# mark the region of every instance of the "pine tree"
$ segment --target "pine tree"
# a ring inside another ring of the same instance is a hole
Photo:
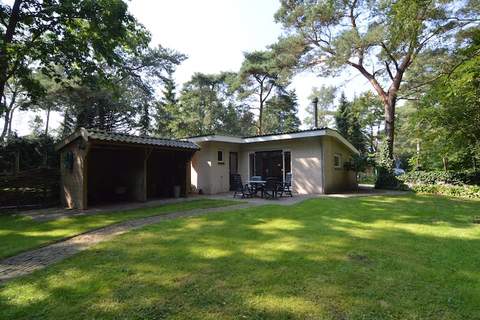
[[[335,120],[337,131],[343,136],[348,139],[349,135],[349,117],[350,107],[349,103],[346,98],[344,93],[343,92],[340,98],[339,107],[335,116]]]
[[[268,101],[265,106],[264,123],[264,133],[277,133],[298,130],[301,123],[297,115],[298,113],[298,103],[296,94],[294,90],[289,91],[280,90]]]
[[[348,102],[343,92],[342,93],[338,110],[335,116],[336,127],[338,132],[348,140],[354,146],[362,153],[366,151],[365,143],[365,139],[358,116],[354,112],[352,107],[352,103]]]
[[[155,134],[162,137],[173,137],[173,131],[172,133],[171,123],[174,116],[177,111],[178,105],[178,101],[176,97],[176,85],[171,72],[168,77],[164,80],[164,90],[162,91],[163,97],[160,102],[157,103],[156,108],[156,113],[155,117],[156,123],[156,127]]]

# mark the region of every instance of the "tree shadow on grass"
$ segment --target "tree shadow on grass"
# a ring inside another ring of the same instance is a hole
[[[195,319],[404,319],[475,319],[479,314],[480,283],[479,264],[480,235],[478,228],[466,222],[476,206],[468,202],[451,220],[441,211],[447,225],[429,224],[425,217],[438,214],[435,208],[440,204],[427,197],[420,208],[414,208],[405,200],[386,202],[373,199],[311,200],[294,207],[268,206],[200,217],[167,221],[122,236],[71,258],[61,263],[8,284],[0,291],[0,318],[29,319],[33,318],[66,319],[100,318],[105,319],[161,319],[172,318]],[[376,203],[376,211],[369,210]]]

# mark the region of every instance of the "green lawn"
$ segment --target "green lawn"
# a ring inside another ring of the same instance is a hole
[[[125,234],[49,268],[9,283],[0,288],[0,319],[304,319],[480,319],[480,225],[473,223],[473,217],[480,215],[480,202],[447,199],[440,197],[407,195],[409,196],[354,198],[347,199],[325,198],[310,200],[291,207],[273,205],[251,208],[225,214],[215,213],[199,217],[167,221]]]
[[[30,217],[6,215],[0,215],[0,259],[67,237],[111,224],[127,220],[159,214],[164,214],[178,211],[226,206],[239,203],[234,201],[202,199],[203,200],[195,200],[173,204],[169,204],[148,208],[116,212],[109,212],[101,214],[86,216],[80,216],[49,221],[42,222],[34,221]]]

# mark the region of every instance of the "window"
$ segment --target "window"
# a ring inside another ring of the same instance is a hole
[[[334,154],[334,168],[341,168],[341,155],[339,154]]]
[[[254,153],[250,153],[249,156],[249,177],[255,176],[255,155]]]
[[[289,151],[285,151],[283,152],[284,158],[284,181],[288,180],[286,178],[288,174],[291,174],[291,152]]]
[[[217,162],[220,164],[224,164],[223,151],[224,150],[219,150],[217,153]]]

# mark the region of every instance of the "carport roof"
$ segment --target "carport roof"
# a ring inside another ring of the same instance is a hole
[[[82,138],[86,141],[90,140],[110,142],[126,144],[145,145],[159,147],[163,147],[175,149],[181,149],[198,150],[200,149],[198,145],[190,141],[158,138],[149,136],[140,136],[122,133],[109,132],[101,130],[81,128],[57,144],[56,149],[59,150],[63,148],[78,138]]]

